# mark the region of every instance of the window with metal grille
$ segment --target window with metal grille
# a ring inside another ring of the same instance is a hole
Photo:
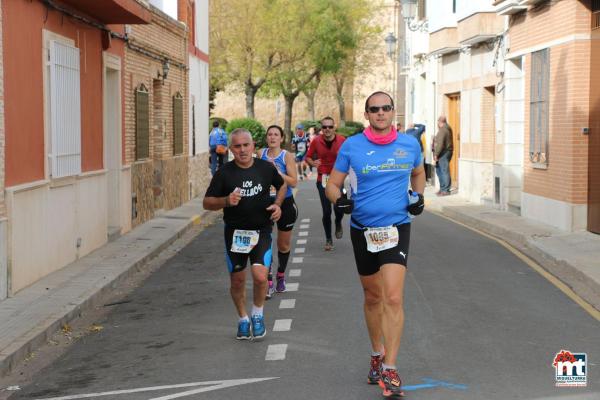
[[[183,154],[183,99],[182,94],[178,92],[173,98],[173,155]]]
[[[592,0],[592,30],[600,28],[600,0]]]
[[[56,178],[81,174],[81,110],[80,87],[80,58],[79,49],[58,41],[51,40],[49,44],[49,91],[50,104],[49,108],[50,118],[51,177]]]
[[[135,102],[136,140],[135,146],[136,152],[136,160],[139,160],[149,158],[150,141],[149,106],[149,93],[147,88],[142,84],[135,90]]]
[[[549,53],[549,48],[531,53],[531,57],[530,112],[530,141],[529,151],[530,159],[533,163],[542,166],[548,165],[549,147]]]

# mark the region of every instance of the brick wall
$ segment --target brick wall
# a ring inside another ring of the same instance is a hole
[[[549,159],[547,169],[535,168],[529,159],[530,111],[531,54],[525,54],[525,129],[524,192],[573,204],[586,204],[588,192],[588,136],[581,134],[581,129],[589,125],[590,77],[590,41],[583,37],[576,40],[571,40],[550,47],[549,128]],[[515,20],[509,32],[512,52],[530,48],[571,35],[590,35],[590,12],[578,1],[565,0],[545,7],[536,12],[531,12]]]
[[[131,46],[126,47],[124,74],[125,108],[125,164],[133,164],[132,173],[132,191],[137,194],[138,215],[133,222],[134,226],[152,217],[155,209],[169,209],[179,206],[188,199],[188,172],[187,157],[189,144],[187,139],[188,125],[188,74],[187,31],[184,25],[166,15],[156,8],[152,7],[152,22],[147,25],[133,25],[129,37]],[[150,153],[148,160],[135,161],[135,90],[142,83],[149,91],[150,113]],[[179,92],[184,100],[183,111],[183,156],[173,156],[173,97]],[[163,80],[163,61],[167,57],[170,61],[167,78]]]

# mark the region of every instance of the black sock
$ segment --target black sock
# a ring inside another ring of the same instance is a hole
[[[289,250],[287,253],[283,253],[279,251],[278,252],[278,259],[279,263],[278,272],[281,273],[285,273],[290,253]]]

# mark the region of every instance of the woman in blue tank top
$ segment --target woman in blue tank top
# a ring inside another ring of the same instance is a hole
[[[272,268],[270,268],[268,279],[269,285],[267,295],[267,299],[271,298],[274,292],[285,292],[285,272],[290,254],[292,231],[295,222],[298,216],[298,210],[294,200],[292,188],[297,185],[297,169],[294,156],[281,148],[283,137],[283,129],[277,125],[273,125],[267,128],[266,139],[268,147],[259,150],[258,154],[260,158],[271,162],[275,165],[288,187],[285,199],[281,206],[282,216],[277,222],[278,231],[277,236],[278,260],[279,264],[277,274],[277,281],[275,289],[273,283]]]

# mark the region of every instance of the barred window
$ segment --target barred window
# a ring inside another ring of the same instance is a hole
[[[147,88],[142,84],[135,90],[135,99],[136,141],[136,160],[144,159],[149,157],[150,140],[149,139],[150,135],[149,112],[149,93]]]
[[[541,167],[547,166],[549,153],[549,61],[549,49],[532,52],[530,95],[530,134],[529,153],[531,162]]]
[[[178,92],[173,98],[173,154],[178,155],[183,153],[183,99],[182,95]]]

